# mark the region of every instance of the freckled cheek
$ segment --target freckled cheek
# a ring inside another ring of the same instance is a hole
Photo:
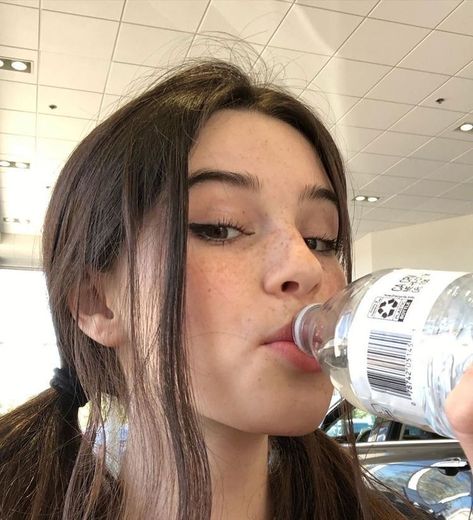
[[[210,327],[227,318],[227,314],[232,311],[232,315],[243,304],[247,307],[250,294],[250,283],[248,279],[248,270],[236,261],[229,262],[212,260],[208,258],[197,261],[188,262],[187,279],[187,300],[189,324],[194,327]]]

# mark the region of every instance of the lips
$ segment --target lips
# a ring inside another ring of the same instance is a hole
[[[276,331],[266,339],[263,343],[268,344],[282,341],[289,342],[293,342],[292,326],[292,322],[290,322],[284,326]]]
[[[321,372],[321,367],[317,360],[313,357],[306,354],[300,350],[294,342],[292,332],[292,322],[290,322],[266,338],[263,343],[263,346],[266,347],[279,358],[284,360],[285,363],[289,363],[291,367],[303,372]]]

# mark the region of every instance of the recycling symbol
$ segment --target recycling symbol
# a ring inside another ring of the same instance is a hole
[[[380,303],[377,311],[380,316],[385,319],[391,317],[394,313],[399,304],[397,300],[393,298],[391,298]]]

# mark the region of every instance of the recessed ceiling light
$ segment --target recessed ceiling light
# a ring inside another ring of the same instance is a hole
[[[6,71],[22,72],[27,73],[32,73],[32,62],[27,60],[20,59],[14,58],[0,57],[1,68]]]
[[[358,202],[366,201],[372,203],[378,201],[380,197],[376,196],[360,195],[362,194],[355,196],[353,200],[357,201]]]
[[[15,162],[15,167],[21,169],[27,169],[29,168],[29,164],[24,162]]]
[[[473,130],[473,124],[471,123],[463,123],[459,128],[459,130],[464,132],[468,132]]]
[[[30,224],[32,220],[28,219],[24,219],[7,217],[3,217],[3,221],[6,223],[25,224]]]
[[[23,169],[30,169],[30,164],[29,162],[21,161],[16,161],[0,160],[0,167],[12,168]]]
[[[28,68],[26,63],[21,61],[12,61],[11,66],[14,70],[19,71],[24,71]]]

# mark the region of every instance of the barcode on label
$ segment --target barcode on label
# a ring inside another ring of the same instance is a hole
[[[368,381],[373,389],[382,392],[408,399],[410,398],[410,391],[407,374],[407,358],[408,350],[411,344],[412,337],[406,334],[374,330],[372,330],[369,335],[367,366]]]

